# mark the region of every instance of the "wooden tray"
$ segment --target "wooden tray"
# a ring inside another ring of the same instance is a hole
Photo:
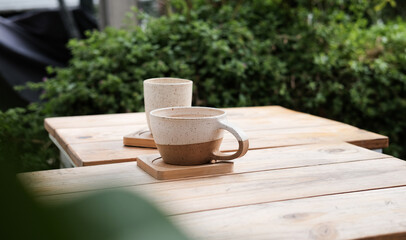
[[[202,165],[190,166],[186,166],[172,165],[164,163],[160,155],[158,154],[153,154],[149,155],[142,155],[137,157],[137,166],[139,167],[153,177],[159,180],[165,180],[183,178],[200,176],[220,174],[228,173],[233,172],[233,162],[220,162],[212,164],[212,163]]]
[[[140,130],[134,133],[129,134],[123,137],[123,144],[126,146],[145,147],[152,148],[156,148],[156,145],[152,136],[151,132],[147,129],[142,129],[144,130]]]

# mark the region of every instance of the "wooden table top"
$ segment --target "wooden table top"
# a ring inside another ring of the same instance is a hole
[[[138,168],[136,162],[121,163],[19,174],[19,177],[36,196],[41,201],[55,204],[72,199],[106,188],[120,188],[146,196],[171,218],[179,227],[189,235],[197,239],[346,239],[376,237],[386,237],[392,239],[406,235],[406,162],[395,158],[346,143],[332,142],[274,148],[251,150],[242,158],[235,160],[234,173],[184,179],[160,181],[153,178]]]
[[[278,106],[231,108],[226,109],[229,121],[235,124],[245,131],[249,138],[250,144],[250,149],[260,149],[308,144],[329,141],[345,141],[363,147],[371,149],[380,149],[389,146],[387,137],[332,120],[294,111]],[[131,113],[49,118],[45,119],[45,127],[50,135],[54,137],[70,157],[76,166],[98,165],[102,164],[135,161],[138,155],[157,153],[156,149],[129,147],[123,146],[123,136],[147,127],[145,113],[141,113]],[[221,147],[221,151],[232,151],[238,149],[238,144],[231,134],[226,133]]]

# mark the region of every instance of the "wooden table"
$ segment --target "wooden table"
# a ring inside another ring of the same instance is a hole
[[[55,204],[82,196],[104,188],[120,188],[146,196],[160,208],[174,221],[176,225],[192,237],[200,239],[345,239],[378,237],[390,239],[406,237],[406,162],[395,158],[346,143],[323,143],[254,150],[250,150],[245,157],[235,160],[234,173],[177,180],[158,181],[139,169],[136,162],[131,162],[19,174],[19,178],[29,187],[39,200]]]
[[[249,137],[250,143],[250,149],[259,149],[299,145],[330,141],[342,141],[347,142],[370,149],[381,149],[388,146],[388,138],[384,136],[335,121],[294,111],[278,106],[231,108],[225,109],[228,115],[229,121],[241,127]],[[135,161],[136,157],[143,154],[157,153],[156,149],[125,147],[122,142],[123,136],[147,127],[145,113],[127,113],[119,114],[48,118],[45,121],[45,126],[51,138],[61,151],[61,157],[65,167],[97,165],[122,162]],[[225,151],[232,151],[238,149],[238,144],[230,134],[226,134],[221,149]]]

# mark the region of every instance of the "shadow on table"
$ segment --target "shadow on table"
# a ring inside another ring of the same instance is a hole
[[[66,204],[53,207],[42,205],[33,200],[11,171],[6,172],[4,168],[0,169],[0,183],[2,194],[0,202],[0,209],[3,221],[0,228],[0,239],[57,239],[61,240],[76,239],[84,239],[88,240],[95,239],[101,240],[106,239],[112,240],[139,239],[145,240],[152,239],[182,240],[188,238],[180,231],[160,212],[147,201],[131,193],[116,190],[103,192]]]

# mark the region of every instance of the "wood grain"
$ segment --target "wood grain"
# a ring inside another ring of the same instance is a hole
[[[79,166],[87,166],[105,164],[118,163],[123,162],[136,161],[136,158],[140,155],[150,154],[154,154],[158,153],[158,149],[149,148],[131,147],[127,147],[123,145],[122,141],[105,141],[101,142],[97,142],[82,144],[75,144],[67,146],[67,153],[73,153],[69,155],[75,163]]]
[[[245,131],[249,139],[250,149],[258,149],[310,144],[322,142],[330,142],[343,141],[353,143],[361,142],[364,143],[361,147],[378,148],[383,146],[387,146],[387,138],[383,136],[346,125],[339,126],[324,126],[303,128],[287,129],[276,129],[256,131]],[[67,147],[67,152],[74,153],[73,158],[75,162],[79,162],[81,166],[85,166],[109,163],[123,162],[128,161],[134,161],[137,156],[150,153],[157,153],[157,150],[132,147],[123,147],[121,139],[116,141],[111,141],[79,143],[71,144]],[[234,151],[238,149],[238,143],[231,134],[227,133],[220,148],[223,151]],[[362,139],[369,139],[372,141],[365,141]]]
[[[345,124],[339,125],[332,125],[312,127],[291,128],[281,129],[264,129],[255,131],[249,130],[245,130],[250,140],[250,149],[259,149],[263,148],[287,146],[306,144],[322,142],[341,141],[348,142],[358,146],[370,149],[384,148],[388,146],[388,138],[384,136],[356,128]],[[231,151],[237,149],[237,144],[233,138],[227,134],[222,145],[222,151]]]
[[[55,130],[59,129],[68,128],[83,128],[92,127],[115,126],[126,125],[141,124],[145,124],[146,120],[145,117],[145,113],[123,113],[119,114],[112,114],[92,115],[80,116],[60,117],[46,118],[44,121],[44,127],[51,135],[55,137]]]
[[[394,158],[345,143],[322,143],[316,144],[257,150],[252,150],[243,158],[236,160],[234,166],[234,173],[226,175],[219,175],[167,181],[158,181],[139,169],[134,162],[19,174],[18,176],[38,197],[40,201],[55,204],[73,199],[93,192],[100,188],[119,187],[145,196],[158,205],[174,222],[191,236],[197,239],[352,239],[356,238],[369,239],[398,239],[406,237],[406,202],[406,162]]]
[[[268,202],[333,194],[397,186],[406,186],[406,162],[394,159],[384,159],[306,167],[230,175],[206,178],[184,180],[180,182],[167,182],[156,184],[143,185],[127,188],[128,189],[148,196],[170,214],[176,214],[209,210]]]
[[[141,129],[148,128],[146,124],[141,125],[130,125],[118,126],[100,127],[78,128],[69,128],[59,129],[55,130],[55,137],[65,150],[69,144],[77,144],[98,142],[109,141],[122,141],[124,136],[128,134],[133,133]]]
[[[139,185],[159,182],[138,168],[135,162],[122,163],[71,169],[62,169],[19,174],[19,178],[25,183],[34,194],[39,195],[48,195],[90,190],[111,187],[117,187]],[[243,173],[270,170],[329,164],[344,162],[359,161],[389,157],[389,156],[378,153],[346,143],[323,143],[319,144],[305,145],[257,150],[250,150],[244,157],[234,161],[234,173]]]
[[[121,140],[123,136],[130,133],[147,127],[144,113],[128,114],[131,118],[137,118],[129,124],[128,116],[122,114],[100,115],[77,117],[66,117],[68,121],[64,127],[61,123],[56,124],[54,120],[64,120],[59,118],[54,119],[50,118],[46,119],[46,124],[55,126],[50,131],[54,137],[64,145],[76,143],[80,143],[100,141],[104,141]],[[245,131],[254,130],[292,128],[311,126],[336,125],[339,126],[343,125],[342,123],[306,114],[292,111],[284,108],[272,106],[273,107],[262,107],[242,108],[237,111],[234,109],[226,109],[230,122],[241,126]],[[116,119],[122,119],[122,125],[111,125],[118,123],[108,119],[107,116]],[[72,124],[78,122],[77,126]],[[100,126],[100,122],[105,124]],[[97,124],[91,125],[96,122]],[[141,118],[141,124],[139,121]],[[95,121],[100,118],[102,119]]]
[[[393,158],[381,159],[333,164],[286,169],[255,172],[181,180],[182,181],[170,181],[127,187],[125,189],[147,196],[169,215],[188,213],[248,205],[270,202],[312,197],[326,195],[400,186],[406,186],[406,162]],[[49,196],[39,197],[40,200],[50,203],[56,203],[78,197],[82,193],[71,193]]]
[[[335,195],[253,205],[180,215],[172,217],[175,223],[195,239],[267,239],[357,239],[361,238],[376,239],[404,239],[406,235],[406,187],[393,188]]]
[[[138,112],[136,113],[105,114],[97,115],[74,116],[66,117],[59,117],[47,118],[44,122],[45,127],[50,134],[54,136],[56,129],[73,128],[82,128],[97,127],[114,126],[146,124],[145,112]],[[253,107],[231,108],[225,108],[230,118],[236,118],[241,119],[246,118],[250,118],[250,114],[255,113],[258,118],[275,115],[295,115],[299,113],[279,106],[265,106],[261,107]],[[307,114],[300,113],[304,115],[309,115]]]
[[[87,143],[105,141],[122,141],[123,136],[127,134],[138,130],[147,128],[146,124],[141,125],[134,125],[112,126],[81,128],[68,128],[58,129],[55,131],[56,139],[64,146],[71,144]],[[311,132],[315,130],[319,127],[325,127],[325,129],[331,129],[330,132],[335,131],[333,134],[336,134],[339,129],[346,129],[349,131],[356,131],[360,129],[344,124],[320,124],[316,122],[310,127],[306,124],[302,122],[297,122],[294,124],[286,124],[286,126],[282,126],[282,124],[260,124],[254,120],[243,123],[230,119],[230,122],[236,125],[249,134],[255,136],[266,130],[271,132],[275,131],[280,134],[286,131],[287,133],[304,128],[304,131]],[[228,136],[229,140],[234,139],[230,136]],[[363,136],[362,140],[369,136]],[[337,132],[335,128],[338,128]],[[283,122],[282,118],[280,121]],[[311,121],[309,121],[309,126]]]

